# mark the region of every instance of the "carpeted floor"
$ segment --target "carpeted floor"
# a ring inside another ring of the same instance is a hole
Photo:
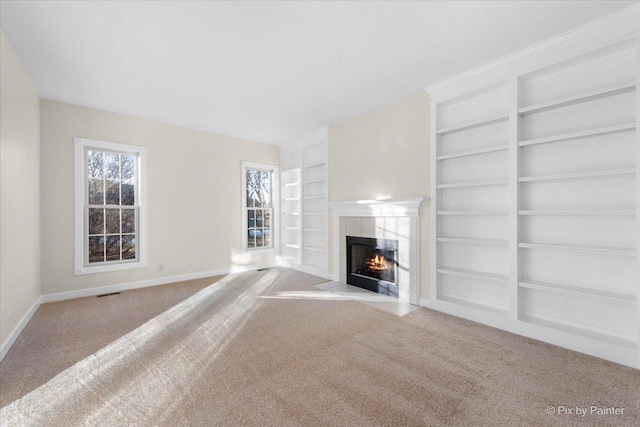
[[[168,426],[241,425],[390,425],[521,426],[574,425],[640,425],[640,371],[421,308],[401,317],[313,288],[322,279],[290,270],[278,268],[227,276],[212,283],[214,279],[127,292],[113,297],[83,299],[43,305],[0,365],[1,425],[36,425],[59,426],[88,425],[164,425]],[[624,408],[622,415],[599,415],[591,412],[590,406]],[[577,408],[588,408],[585,416],[575,414]],[[572,409],[574,414],[557,413]],[[548,406],[557,412],[548,415]]]

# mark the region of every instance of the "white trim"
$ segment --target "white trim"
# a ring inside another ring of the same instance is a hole
[[[2,361],[8,352],[40,306],[42,302],[42,296],[39,296],[32,305],[22,317],[1,345],[0,348],[0,361]]]
[[[431,300],[426,298],[420,298],[419,300],[419,304],[417,305],[431,309]]]
[[[367,200],[336,202],[331,202],[327,204],[335,216],[390,217],[418,217],[420,204],[425,201],[430,199],[427,197],[416,197],[418,198],[400,199],[376,200]]]
[[[279,167],[275,165],[245,161],[241,161],[241,179],[242,187],[241,191],[242,207],[242,251],[245,253],[254,253],[258,254],[271,253],[275,253],[279,245],[279,233],[276,231],[279,230],[279,206],[280,200],[279,185]],[[247,216],[246,195],[246,168],[261,170],[270,172],[271,176],[271,194],[270,194],[272,206],[271,246],[267,247],[253,248],[248,248],[247,243],[247,226],[248,220]]]
[[[234,266],[227,268],[178,275],[138,281],[77,290],[50,294],[45,294],[41,296],[41,303],[46,303],[99,295],[103,294],[143,288],[190,280],[241,272],[273,267],[274,263],[266,264],[255,264],[243,266]]]
[[[260,269],[274,267],[274,263],[267,263],[263,264],[254,264],[214,270],[150,279],[134,282],[124,283],[57,293],[40,295],[23,316],[0,346],[0,361],[2,361],[10,349],[31,319],[38,309],[41,304],[110,293],[143,288],[190,280]]]
[[[98,273],[143,268],[147,267],[147,210],[146,147],[75,137],[74,142],[74,274],[78,275]],[[85,252],[86,248],[85,235],[85,192],[86,164],[84,154],[86,148],[93,148],[124,153],[136,154],[139,160],[137,178],[137,195],[138,217],[136,233],[137,252],[138,260],[85,266]]]
[[[622,41],[637,35],[638,22],[640,18],[640,4],[635,4],[604,17],[533,45],[517,52],[426,87],[433,103],[449,98],[460,96],[481,87],[485,87],[507,79],[513,75],[527,73],[590,51],[596,50],[610,44]]]

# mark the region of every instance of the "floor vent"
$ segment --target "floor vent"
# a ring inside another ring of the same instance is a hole
[[[113,293],[109,293],[98,295],[97,294],[96,298],[106,297],[107,296],[118,295],[122,292],[115,292]]]
[[[259,272],[262,271],[266,271],[270,269],[268,268],[264,268],[260,269],[255,270]]]

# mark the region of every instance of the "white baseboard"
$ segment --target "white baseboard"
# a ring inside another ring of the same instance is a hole
[[[424,298],[420,298],[419,301],[419,306],[428,307],[426,308],[431,308],[431,300],[429,299]]]
[[[36,300],[23,316],[13,329],[5,340],[0,347],[0,361],[2,361],[10,349],[42,303],[42,295],[36,299]]]
[[[230,268],[220,269],[165,277],[99,287],[56,293],[41,295],[33,304],[16,325],[4,342],[0,345],[0,361],[2,361],[7,353],[42,303],[61,301],[77,298],[97,295],[154,286],[177,282],[246,271],[272,267],[274,264],[270,263],[268,264],[257,264],[242,266],[234,266]]]
[[[260,264],[241,266],[235,266],[228,268],[199,272],[158,278],[126,283],[84,289],[65,292],[55,293],[42,295],[42,303],[54,302],[77,298],[104,294],[161,285],[188,280],[198,279],[207,277],[223,275],[240,272],[272,267],[274,265],[270,263],[268,264]]]

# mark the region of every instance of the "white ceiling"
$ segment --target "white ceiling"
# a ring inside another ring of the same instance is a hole
[[[421,91],[424,87],[635,3],[631,1],[577,1],[323,2],[34,2],[0,2],[1,27],[21,59],[41,97],[268,143],[279,143],[352,117]]]

